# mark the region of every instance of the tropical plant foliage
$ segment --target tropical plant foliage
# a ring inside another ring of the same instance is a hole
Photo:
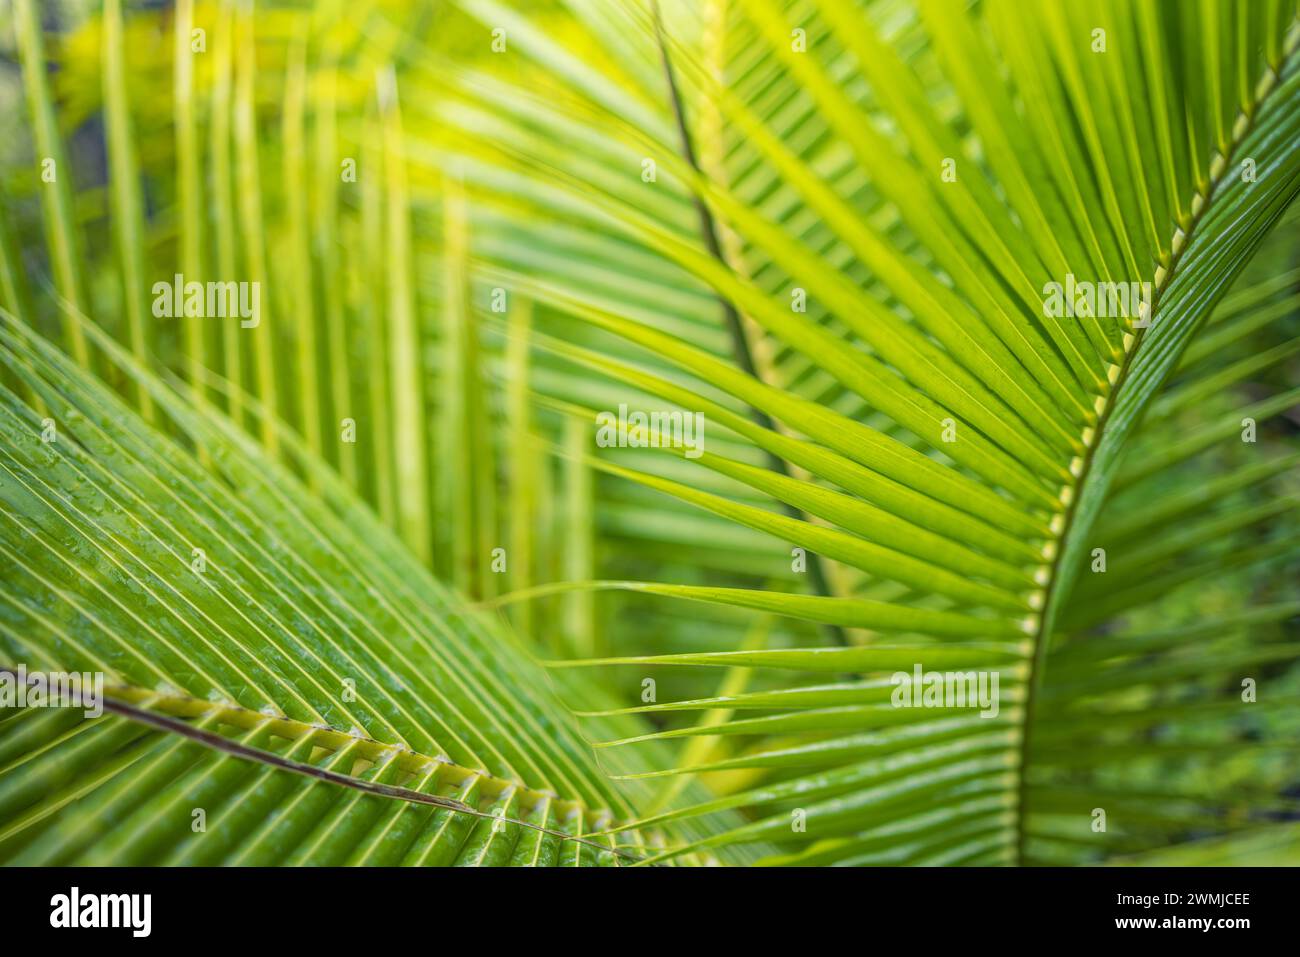
[[[1300,22],[1290,1],[623,0],[266,3],[181,0],[170,6],[12,0],[0,12],[0,44],[10,44],[0,174],[0,668],[105,673],[106,714],[33,707],[0,711],[0,861],[18,863],[807,864],[1296,863],[1298,846],[1300,378]],[[702,447],[598,443],[595,422],[620,407],[703,416]],[[898,671],[996,674],[997,708],[898,707]],[[1053,311],[1051,284],[1150,284],[1150,300],[1121,316]],[[169,291],[188,282],[255,283],[257,315],[189,316]]]

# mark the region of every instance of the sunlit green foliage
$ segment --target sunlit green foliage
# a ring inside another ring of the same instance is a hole
[[[102,670],[120,710],[92,720],[40,709],[0,712],[0,861],[162,863],[687,863],[950,864],[1294,862],[1297,812],[1300,327],[1300,32],[1294,3],[990,0],[622,0],[281,3],[181,0],[172,6],[15,0],[0,7],[0,44],[20,68],[0,77],[0,667]],[[896,707],[893,674],[926,670],[998,673],[997,713]],[[622,407],[703,414],[703,448],[602,447],[595,422]],[[1066,281],[1150,284],[1150,314],[1060,317],[1043,303]],[[256,314],[182,315],[187,283],[255,283]],[[311,767],[460,803],[425,805],[310,776]],[[221,749],[222,739],[262,752],[262,763]]]

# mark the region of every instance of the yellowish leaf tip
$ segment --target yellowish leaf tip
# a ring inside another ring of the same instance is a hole
[[[1249,113],[1243,111],[1239,113],[1234,125],[1232,132],[1233,139],[1237,141],[1243,139],[1246,134],[1250,121]]]
[[[1257,102],[1263,99],[1271,90],[1277,79],[1277,75],[1275,71],[1270,68],[1266,70],[1263,76],[1257,84],[1254,93],[1254,97]]]

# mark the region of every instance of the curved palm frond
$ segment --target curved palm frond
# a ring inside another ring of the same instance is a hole
[[[730,757],[677,771],[764,767],[779,781],[695,809],[750,806],[764,817],[710,843],[780,836],[812,844],[802,862],[1057,860],[1098,853],[1088,814],[1108,794],[1131,822],[1112,844],[1233,825],[1227,788],[1202,792],[1139,814],[1154,798],[1112,765],[1178,751],[1177,744],[1110,748],[1111,728],[1178,736],[1178,723],[1151,702],[1185,700],[1215,668],[1190,657],[1191,630],[1153,650],[1137,636],[1089,656],[1090,632],[1206,575],[1294,559],[1294,491],[1231,508],[1142,549],[1134,545],[1160,525],[1112,540],[1098,518],[1125,519],[1125,489],[1218,442],[1237,440],[1243,418],[1262,421],[1296,406],[1290,389],[1232,411],[1193,438],[1168,427],[1170,417],[1287,358],[1291,342],[1189,375],[1189,345],[1300,188],[1293,147],[1296,27],[1281,10],[1260,11],[1258,23],[1154,16],[1148,4],[1114,5],[1087,15],[1044,3],[1024,28],[1021,10],[994,3],[963,13],[932,5],[875,19],[833,4],[740,3],[730,18],[713,3],[699,32],[735,29],[738,65],[703,62],[684,11],[665,19],[686,38],[669,48],[708,139],[710,111],[737,136],[720,170],[681,160],[667,124],[647,124],[627,104],[664,81],[646,70],[600,76],[520,19],[488,0],[464,4],[483,24],[506,24],[526,52],[559,76],[564,93],[505,90],[492,78],[469,74],[455,84],[467,103],[441,110],[452,131],[436,162],[446,167],[494,164],[501,174],[479,174],[483,205],[519,204],[596,225],[663,255],[738,310],[788,371],[735,369],[720,345],[557,269],[541,274],[528,255],[486,247],[499,282],[641,349],[633,361],[611,361],[610,351],[541,340],[541,348],[631,391],[704,412],[708,420],[796,468],[787,476],[726,447],[695,462],[801,513],[792,518],[649,465],[592,465],[851,567],[859,586],[824,598],[710,586],[620,586],[883,633],[830,670],[884,675],[906,661],[940,663],[955,641],[1029,635],[997,723],[918,716],[912,734],[867,730],[900,720],[881,681],[790,689],[792,711],[665,731],[657,737],[734,733],[749,740]],[[1042,308],[1048,284],[1069,274],[1154,284],[1153,311],[1124,319],[1055,319]],[[725,263],[703,250],[672,198],[695,194],[733,239]],[[971,824],[966,791],[918,775],[928,757],[942,772],[960,765],[995,796]],[[1218,479],[1222,489],[1261,489],[1294,461],[1277,454]],[[1226,669],[1294,659],[1295,647],[1258,639],[1214,662]],[[627,663],[747,664],[809,659],[778,652],[623,659]],[[1240,539],[1273,523],[1272,539],[1225,554],[1199,554],[1197,546]],[[898,832],[917,819],[949,844],[921,841],[900,857]],[[1258,629],[1295,617],[1286,600],[1244,621]],[[1078,580],[1104,546],[1114,562],[1107,576]],[[683,702],[682,708],[744,708],[744,696]],[[1172,524],[1207,500],[1191,494],[1162,514]],[[625,20],[652,34],[654,12],[629,3]],[[651,186],[635,180],[641,157],[654,159],[661,178]],[[1150,494],[1128,491],[1129,515],[1150,516]],[[577,135],[594,148],[569,158],[554,146]],[[1205,82],[1194,64],[1175,49],[1216,58]],[[817,305],[806,312],[781,305],[793,288]],[[1082,763],[1074,734],[1108,757]],[[1227,732],[1244,716],[1228,702],[1218,706]],[[793,795],[809,825],[791,837]],[[747,420],[746,405],[780,424],[765,428]],[[942,811],[972,828],[950,838]],[[1252,37],[1267,38],[1255,59],[1240,57]],[[849,786],[845,762],[870,756]],[[771,693],[755,692],[752,707],[777,708]],[[1229,743],[1186,745],[1192,758]],[[1286,778],[1268,777],[1260,792],[1275,794]],[[1136,444],[1145,469],[1120,455]],[[949,788],[936,811],[922,799]],[[1205,635],[1222,640],[1232,615]],[[1074,833],[1050,831],[1070,816]]]
[[[1288,756],[1298,715],[1295,442],[1300,111],[1300,24],[1294,3],[1222,4],[768,0],[570,2],[525,12],[498,0],[295,6],[186,0],[165,18],[117,2],[50,45],[30,0],[14,0],[14,29],[30,123],[17,140],[58,174],[37,180],[7,156],[0,208],[0,517],[2,662],[107,673],[111,714],[94,719],[30,708],[0,720],[0,859],[25,862],[566,863],[972,864],[1213,862],[1287,857],[1297,784]],[[259,323],[150,317],[148,289],[177,272],[194,279],[246,279],[265,291]],[[702,414],[705,446],[685,449],[652,426],[633,449],[598,447],[591,423],[622,406]],[[993,691],[955,708],[900,707],[898,676],[920,671]],[[103,182],[61,141],[102,115]],[[1104,295],[1150,284],[1121,310],[1073,309],[1076,283]],[[159,52],[138,67],[123,55],[129,39]]]
[[[199,410],[137,366],[128,370],[196,451],[156,434],[99,383],[10,319],[3,331],[9,368],[60,417],[52,433],[10,392],[5,391],[5,554],[10,576],[0,628],[8,660],[50,670],[102,672],[112,715],[92,719],[31,708],[6,713],[15,743],[5,767],[4,856],[28,862],[83,860],[274,862],[293,859],[338,863],[363,851],[421,860],[578,862],[585,850],[549,832],[520,830],[523,821],[580,837],[632,813],[632,799],[608,782],[572,721],[563,719],[538,667],[488,619],[472,613],[440,586],[317,465],[330,497],[318,503],[286,472],[261,458],[253,442],[211,411]],[[232,759],[221,742],[228,737],[255,751],[348,777],[455,799],[463,806],[434,812],[403,800],[362,799],[343,788],[288,776],[267,756],[267,769]],[[172,716],[213,737],[197,745],[139,724],[151,716]],[[190,827],[195,807],[223,828],[220,842]],[[91,338],[113,361],[130,362],[112,341],[90,326]],[[111,841],[86,844],[107,823],[118,823]],[[245,786],[258,788],[259,811],[239,799]],[[384,832],[395,827],[410,847],[396,847]],[[317,809],[280,816],[303,800]],[[214,472],[199,467],[199,455],[216,464]],[[471,810],[488,819],[476,830]],[[347,822],[339,831],[326,811]]]

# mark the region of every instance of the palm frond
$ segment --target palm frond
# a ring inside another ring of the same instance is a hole
[[[1296,468],[1300,27],[1295,5],[818,0],[574,1],[532,10],[498,0],[299,6],[184,0],[170,19],[114,0],[51,43],[30,0],[14,0],[27,121],[0,165],[0,447],[1,665],[104,671],[116,711],[96,719],[27,708],[0,721],[0,859],[27,862],[551,863],[980,864],[1274,860],[1289,853],[1297,790],[1287,752],[1299,719]],[[146,292],[176,274],[263,289],[259,322],[151,316]],[[650,425],[622,449],[592,441],[602,412],[669,407],[708,424],[697,449]],[[993,697],[946,710],[900,706],[898,677],[921,673],[991,683]],[[101,115],[106,176],[64,143]],[[127,37],[154,43],[156,58],[127,57]],[[189,829],[196,807],[210,813],[208,834]]]

